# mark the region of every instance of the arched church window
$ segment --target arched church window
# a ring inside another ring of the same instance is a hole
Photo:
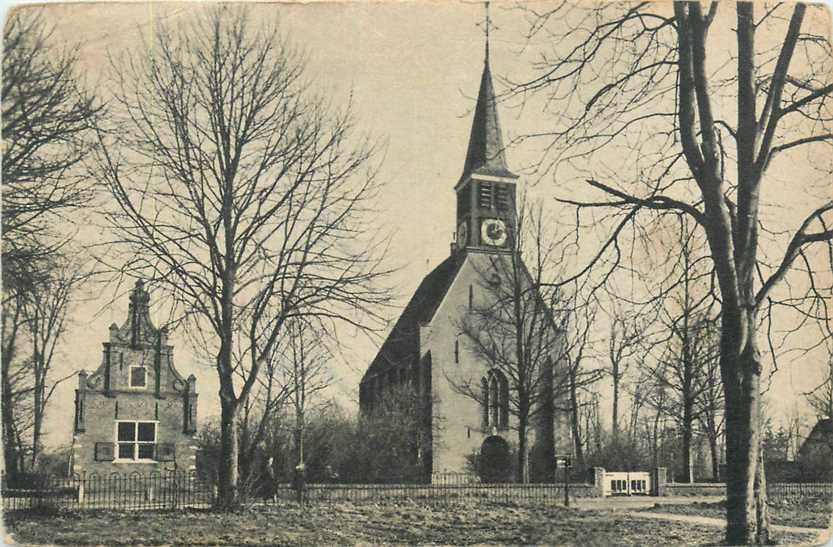
[[[490,407],[489,410],[489,426],[498,427],[499,409],[499,390],[498,381],[496,375],[492,375],[489,381]]]
[[[508,383],[504,374],[498,370],[493,369],[482,379],[483,402],[482,408],[484,425],[487,430],[492,428],[505,429],[508,427],[508,400],[509,396]]]
[[[488,377],[484,377],[481,381],[482,393],[482,404],[481,408],[482,412],[482,426],[484,430],[488,430],[489,426],[489,384]]]

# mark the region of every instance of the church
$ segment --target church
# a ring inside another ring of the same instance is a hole
[[[527,293],[533,283],[518,251],[517,187],[519,179],[507,166],[490,67],[487,36],[486,55],[462,176],[454,187],[456,195],[456,232],[449,256],[423,279],[360,381],[359,391],[360,409],[365,416],[396,386],[410,385],[425,407],[421,436],[428,439],[428,446],[411,455],[422,471],[422,481],[435,480],[447,473],[479,473],[477,468],[487,454],[514,451],[514,455],[497,458],[501,465],[516,466],[514,471],[506,470],[505,477],[527,477],[532,481],[549,482],[554,478],[555,454],[569,453],[569,419],[552,384],[565,373],[557,353],[565,338],[547,308],[546,323],[534,344],[548,354],[545,363],[534,370],[535,381],[521,385],[514,364],[498,357],[514,356],[513,335],[503,336],[497,322],[488,320],[484,310],[496,317],[513,272],[521,272],[522,291]],[[534,407],[525,415],[526,447],[519,448],[520,399],[531,399]],[[528,455],[525,475],[518,474],[518,450],[526,450]],[[535,288],[535,307],[546,307]]]

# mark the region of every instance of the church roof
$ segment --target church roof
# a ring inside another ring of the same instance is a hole
[[[506,163],[504,146],[497,111],[495,95],[489,63],[487,56],[484,66],[477,100],[463,173],[461,179],[465,179],[472,174],[517,178],[509,169]]]
[[[824,418],[819,420],[805,440],[799,451],[800,452],[810,445],[815,444],[828,444],[833,448],[833,418]]]
[[[419,326],[431,321],[438,307],[446,294],[458,272],[461,261],[454,256],[449,256],[424,278],[405,308],[365,374],[363,380],[403,363],[412,364],[419,360]]]

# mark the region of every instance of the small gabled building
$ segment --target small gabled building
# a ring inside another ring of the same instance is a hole
[[[151,321],[149,313],[149,295],[140,279],[131,292],[127,319],[120,327],[114,323],[110,326],[108,339],[103,344],[102,362],[91,375],[82,370],[78,375],[78,386],[76,390],[71,469],[73,473],[108,473],[153,472],[194,469],[196,454],[196,430],[197,404],[196,379],[194,375],[185,378],[175,369],[173,346],[169,344],[167,328],[157,329]]]

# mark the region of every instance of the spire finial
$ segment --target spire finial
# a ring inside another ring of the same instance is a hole
[[[485,62],[488,63],[489,61],[490,47],[490,31],[493,29],[497,30],[498,27],[494,26],[490,17],[489,8],[490,3],[488,0],[484,2],[485,10],[485,18],[483,22],[477,24],[478,27],[482,27],[484,31],[485,37]]]

